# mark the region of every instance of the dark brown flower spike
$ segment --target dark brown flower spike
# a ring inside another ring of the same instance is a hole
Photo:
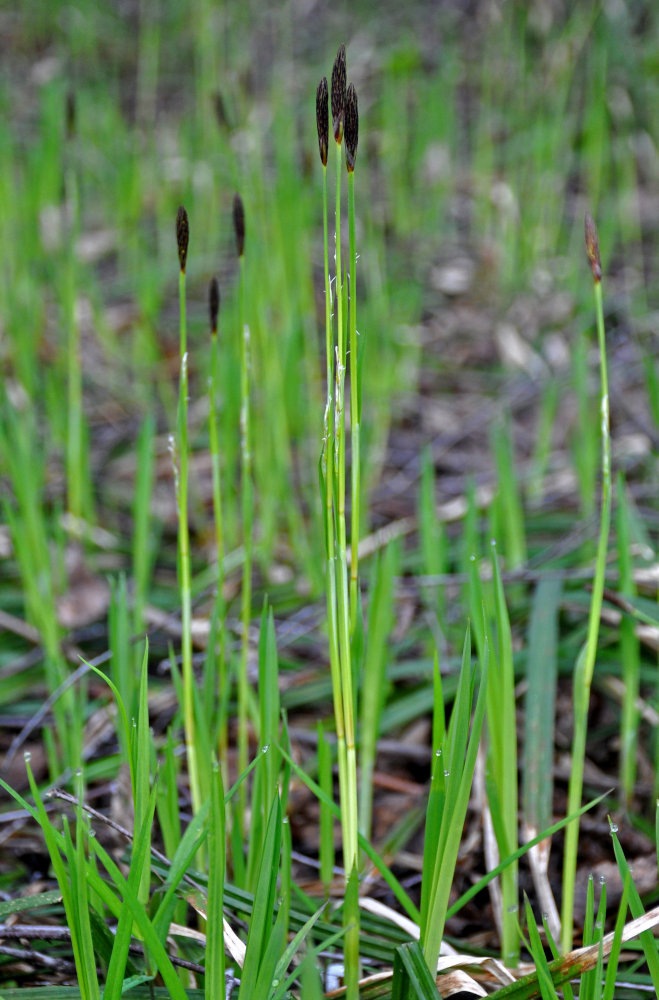
[[[67,139],[72,140],[76,132],[77,108],[75,91],[69,90],[66,95],[65,117],[66,125],[66,133]]]
[[[354,85],[351,83],[348,87],[346,96],[345,117],[345,124],[344,128],[345,134],[346,158],[347,169],[350,174],[354,171],[358,142],[359,123],[357,94]]]
[[[331,88],[331,99],[333,132],[336,142],[340,145],[342,140],[346,97],[346,82],[347,78],[345,45],[342,44],[338,50],[332,71]]]
[[[316,118],[320,156],[323,166],[327,166],[328,152],[329,128],[328,85],[326,77],[323,77],[318,85],[316,97]]]
[[[209,288],[209,310],[211,331],[212,335],[216,335],[218,326],[218,318],[220,303],[220,299],[219,284],[217,278],[212,277]]]
[[[184,207],[180,206],[177,213],[176,224],[176,234],[180,267],[181,272],[185,274],[189,240],[189,229],[188,216]]]
[[[235,194],[233,204],[233,221],[238,255],[240,259],[244,256],[245,233],[245,215],[243,202],[239,194]]]
[[[585,237],[587,257],[590,265],[594,280],[596,284],[601,281],[602,273],[598,235],[596,225],[590,213],[586,211],[585,218]]]

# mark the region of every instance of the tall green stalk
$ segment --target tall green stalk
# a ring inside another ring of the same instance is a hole
[[[600,402],[602,483],[600,530],[586,641],[577,660],[574,679],[574,731],[572,751],[572,766],[568,793],[567,814],[575,813],[581,805],[589,698],[596,657],[611,515],[611,470],[608,384],[601,281],[602,273],[597,230],[592,218],[588,212],[585,218],[585,235],[587,255],[593,276],[601,378]],[[561,947],[564,953],[571,949],[573,936],[573,912],[579,823],[577,819],[567,826],[564,855]]]
[[[316,102],[319,149],[324,173],[323,194],[325,252],[327,403],[324,428],[325,440],[320,470],[324,477],[324,493],[327,569],[326,573],[330,660],[337,739],[345,893],[343,916],[345,932],[345,979],[348,1000],[356,1000],[359,992],[358,821],[358,806],[355,725],[355,702],[351,655],[352,616],[349,589],[345,507],[346,491],[345,404],[345,383],[347,343],[343,298],[343,275],[341,259],[341,197],[342,147],[346,109],[346,56],[343,44],[339,49],[333,66],[331,88],[332,127],[336,146],[335,264],[337,330],[335,343],[331,325],[328,258],[326,165],[329,128],[326,81],[322,79],[317,91]],[[355,99],[354,146],[356,151],[356,103]]]
[[[217,408],[218,370],[218,321],[220,302],[219,283],[214,276],[209,287],[209,310],[211,333],[211,361],[209,383],[209,439],[212,474],[212,490],[217,568],[217,587],[216,612],[218,619],[218,633],[219,647],[217,664],[218,670],[219,717],[218,726],[218,746],[219,764],[225,784],[228,779],[227,762],[228,743],[226,706],[228,691],[226,663],[226,650],[225,607],[223,591],[224,579],[224,536]]]
[[[330,669],[332,682],[340,789],[344,788],[346,780],[346,754],[338,622],[336,568],[336,556],[334,492],[334,415],[334,393],[335,347],[332,324],[331,301],[331,285],[329,267],[327,162],[328,156],[329,128],[328,93],[327,79],[323,77],[318,85],[316,99],[316,115],[320,157],[323,168],[323,219],[325,298],[326,362],[327,395],[324,419],[324,439],[321,460],[321,476],[324,486],[324,515],[326,558],[326,583]]]
[[[177,491],[179,576],[182,611],[182,658],[184,727],[193,810],[197,813],[202,800],[196,751],[194,702],[194,679],[192,662],[191,613],[191,573],[188,516],[188,450],[187,427],[188,399],[188,364],[186,310],[186,264],[189,240],[189,224],[186,209],[179,206],[176,222],[176,232],[180,269],[179,277],[180,329],[180,375],[177,423],[178,441],[178,473],[175,478]]]
[[[360,415],[361,397],[359,383],[359,359],[357,343],[356,314],[356,255],[354,189],[354,171],[358,140],[358,102],[355,88],[352,83],[347,87],[345,114],[345,139],[348,180],[349,258],[349,334],[351,403],[350,408],[351,436],[351,541],[350,596],[351,631],[355,629],[358,617],[358,556],[360,513]]]
[[[76,112],[74,95],[70,92],[67,98],[66,120],[68,143],[68,161],[65,173],[65,186],[67,206],[70,218],[70,230],[65,267],[63,297],[65,324],[67,332],[67,430],[66,447],[67,507],[75,519],[83,516],[83,490],[85,459],[83,441],[82,378],[80,347],[80,334],[76,311],[76,251],[75,247],[79,226],[78,180],[72,157]]]
[[[241,620],[242,636],[237,688],[238,698],[238,767],[240,775],[247,769],[249,748],[248,729],[248,663],[249,629],[251,617],[253,502],[249,383],[250,379],[250,355],[249,328],[244,319],[244,270],[245,216],[242,198],[236,193],[233,204],[233,220],[239,264],[238,311],[240,333],[241,451],[242,474],[241,489],[244,557],[241,602]],[[243,782],[240,788],[238,799],[239,823],[241,830],[246,806],[246,788]]]

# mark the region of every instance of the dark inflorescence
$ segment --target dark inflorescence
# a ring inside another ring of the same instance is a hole
[[[331,97],[333,132],[336,142],[340,145],[343,135],[344,119],[346,96],[346,85],[347,77],[345,45],[341,44],[338,50],[333,68],[331,82]]]
[[[219,307],[220,305],[220,297],[219,284],[217,278],[212,277],[209,287],[209,311],[211,331],[213,334],[217,334]]]
[[[245,215],[243,202],[241,196],[236,193],[234,197],[233,206],[233,220],[238,256],[241,257],[244,255],[245,236]]]
[[[188,216],[184,207],[180,206],[177,213],[176,222],[176,234],[179,260],[181,272],[185,273],[189,239],[189,229]]]
[[[327,166],[328,152],[329,130],[328,87],[327,78],[323,77],[318,85],[316,97],[316,118],[320,158],[323,166]]]
[[[346,160],[348,172],[352,173],[354,171],[358,140],[359,122],[357,94],[354,85],[351,83],[348,87],[346,96],[345,117],[345,123],[344,128],[346,152]]]

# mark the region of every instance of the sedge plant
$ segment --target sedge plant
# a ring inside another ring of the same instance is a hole
[[[217,571],[216,620],[218,624],[219,649],[218,654],[218,678],[220,713],[218,732],[218,749],[220,765],[223,771],[223,780],[227,780],[227,722],[225,709],[227,697],[225,608],[223,591],[224,579],[224,533],[222,509],[222,493],[217,408],[218,374],[218,320],[220,304],[220,292],[217,278],[213,277],[209,286],[209,313],[211,333],[211,360],[209,382],[209,440],[212,475],[212,493]]]
[[[67,208],[70,219],[70,230],[63,276],[63,310],[67,334],[67,425],[66,448],[67,500],[68,512],[76,519],[82,518],[84,510],[84,488],[86,459],[84,444],[84,422],[82,400],[81,348],[79,323],[76,314],[76,241],[79,229],[79,214],[78,179],[73,156],[76,132],[76,105],[74,92],[68,92],[66,104],[67,164],[65,172],[65,185]]]
[[[248,766],[248,699],[249,695],[248,674],[249,627],[251,619],[252,573],[253,491],[252,476],[250,390],[250,332],[244,316],[244,289],[245,211],[241,195],[236,193],[233,203],[233,222],[239,266],[238,307],[240,346],[240,417],[241,439],[241,490],[244,554],[241,599],[241,644],[237,683],[238,717],[238,763],[239,773],[243,773]],[[243,831],[243,820],[246,803],[246,789],[241,785],[238,801],[238,830]]]
[[[202,799],[199,771],[196,752],[194,696],[194,679],[192,661],[191,611],[191,569],[188,514],[188,368],[186,302],[186,266],[189,242],[189,224],[187,212],[183,206],[178,209],[176,221],[176,236],[179,261],[180,349],[180,373],[177,424],[177,446],[174,461],[178,460],[178,471],[175,475],[178,515],[178,553],[182,614],[182,664],[184,728],[193,808],[196,813],[200,807]]]
[[[602,474],[600,528],[586,640],[579,654],[575,667],[573,688],[574,714],[574,730],[572,748],[572,759],[567,808],[568,813],[574,813],[581,803],[591,683],[595,665],[611,515],[611,471],[608,382],[602,292],[602,270],[597,230],[592,215],[585,213],[585,239],[587,256],[593,277],[600,366],[600,421]],[[563,895],[561,917],[561,947],[565,953],[571,949],[573,934],[573,917],[579,826],[576,819],[567,827],[563,866]]]
[[[346,892],[343,910],[345,933],[345,964],[347,996],[352,1000],[358,996],[359,963],[358,856],[358,808],[355,721],[356,714],[351,643],[356,618],[353,614],[349,591],[345,502],[346,487],[345,381],[347,358],[347,335],[344,311],[344,292],[341,256],[341,195],[342,147],[346,120],[347,76],[345,46],[341,44],[334,62],[331,81],[331,104],[332,128],[336,149],[335,270],[336,336],[332,328],[329,289],[326,177],[329,136],[329,117],[326,80],[321,80],[316,95],[316,112],[319,149],[323,170],[324,249],[326,298],[326,335],[327,395],[324,450],[321,459],[327,560],[326,577],[330,664],[337,742],[342,837]],[[346,145],[349,176],[354,170],[358,131],[356,94],[351,105],[350,148]],[[351,378],[354,370],[354,393],[358,387],[355,351],[351,364]],[[351,417],[357,418],[356,404]]]
[[[360,420],[361,398],[359,376],[359,354],[357,346],[356,309],[356,260],[354,174],[358,140],[359,123],[357,94],[354,85],[349,83],[346,93],[345,116],[344,128],[348,187],[349,265],[349,341],[350,363],[350,416],[351,438],[351,551],[350,574],[350,603],[351,629],[353,634],[358,622],[358,578],[360,506]]]

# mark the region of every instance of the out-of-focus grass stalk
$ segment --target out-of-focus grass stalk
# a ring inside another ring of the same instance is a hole
[[[392,623],[394,592],[394,581],[398,560],[397,545],[393,542],[373,562],[369,591],[369,609],[363,670],[360,691],[360,714],[359,823],[360,833],[369,840],[371,836],[373,793],[373,774],[375,767],[382,710],[387,687],[386,670],[388,655],[387,641]]]
[[[497,676],[488,687],[487,716],[489,741],[488,762],[491,777],[488,783],[488,801],[501,858],[512,855],[518,846],[518,813],[517,747],[515,705],[515,685],[512,636],[505,595],[495,548],[492,542],[492,557],[496,630],[496,662]],[[518,889],[518,864],[514,861],[501,872],[501,888],[503,911],[501,915],[502,938],[502,956],[506,966],[515,967],[519,960],[519,941],[517,931]]]
[[[240,387],[241,463],[242,467],[241,488],[241,501],[243,528],[243,545],[244,555],[241,600],[241,648],[237,683],[238,703],[238,769],[240,775],[247,769],[249,750],[248,719],[248,702],[249,694],[248,671],[249,627],[251,618],[252,574],[253,489],[252,478],[250,391],[250,332],[244,316],[244,289],[245,211],[241,196],[236,192],[233,203],[233,221],[239,265],[238,310],[240,345]],[[238,796],[238,826],[242,831],[246,804],[246,786],[242,784]]]
[[[611,515],[611,472],[608,383],[601,280],[602,272],[597,230],[591,215],[587,213],[585,219],[586,250],[593,277],[601,378],[600,400],[602,484],[600,530],[586,642],[577,659],[574,678],[574,730],[572,750],[572,764],[569,787],[567,809],[568,814],[576,811],[581,803],[590,691],[596,656]],[[579,822],[575,821],[567,827],[564,853],[561,947],[564,953],[571,949],[573,936],[573,917]]]
[[[134,585],[132,625],[134,634],[140,633],[144,626],[143,613],[146,602],[150,574],[156,548],[157,532],[150,515],[150,499],[152,495],[154,475],[154,445],[155,425],[154,416],[150,413],[144,421],[139,434],[137,449],[137,465],[133,509],[133,523],[132,558]],[[139,651],[135,651],[135,665],[139,665]]]
[[[206,972],[204,984],[206,999],[211,1000],[225,993],[225,966],[223,920],[224,885],[226,865],[225,812],[223,781],[219,764],[214,764],[211,777],[211,804],[209,816],[208,850],[209,862],[208,899],[208,912],[210,916],[207,927]]]
[[[359,358],[357,343],[356,312],[356,254],[354,188],[354,173],[358,142],[359,121],[357,93],[352,83],[347,87],[344,125],[346,160],[348,179],[349,264],[349,341],[350,363],[350,416],[351,438],[351,540],[350,597],[351,633],[355,629],[358,618],[358,552],[360,521],[360,414],[361,404]]]
[[[212,490],[217,568],[217,598],[215,607],[218,618],[218,686],[220,709],[218,732],[218,747],[219,761],[224,782],[228,779],[227,764],[227,753],[228,741],[226,712],[223,707],[226,703],[227,693],[225,607],[223,591],[224,579],[224,538],[217,405],[218,377],[218,321],[220,302],[220,293],[217,278],[213,277],[209,287],[209,313],[211,333],[211,361],[209,381],[209,439],[212,474]]]
[[[79,228],[79,208],[78,181],[73,158],[76,123],[76,106],[74,92],[69,92],[66,103],[67,163],[65,178],[66,206],[70,230],[65,265],[63,296],[63,307],[67,337],[67,425],[66,448],[67,498],[68,509],[75,519],[83,516],[84,451],[83,444],[82,378],[80,347],[80,335],[76,312],[76,241]]]
[[[186,308],[186,265],[189,241],[189,225],[187,211],[181,206],[178,210],[176,221],[176,233],[180,270],[179,274],[180,334],[180,372],[177,426],[178,444],[177,448],[178,470],[176,477],[179,530],[178,535],[179,575],[182,611],[182,641],[183,713],[187,756],[193,809],[197,813],[202,800],[196,751],[191,628],[191,576],[188,513],[188,449],[187,426],[188,398],[188,362]]]
[[[334,818],[328,804],[320,799],[320,842],[319,846],[320,876],[326,898],[329,897],[334,871]],[[328,800],[333,801],[332,748],[324,732],[323,724],[319,721],[317,726],[318,740],[318,778],[320,786]]]
[[[640,671],[639,641],[633,619],[627,615],[623,615],[620,624],[620,652],[624,689],[622,711],[620,742],[620,781],[625,807],[630,808],[635,783],[639,712],[637,704],[639,691]],[[624,477],[621,471],[617,481],[617,494],[616,531],[621,594],[632,599],[636,591],[633,575],[633,566],[630,548],[630,514],[625,490]]]

